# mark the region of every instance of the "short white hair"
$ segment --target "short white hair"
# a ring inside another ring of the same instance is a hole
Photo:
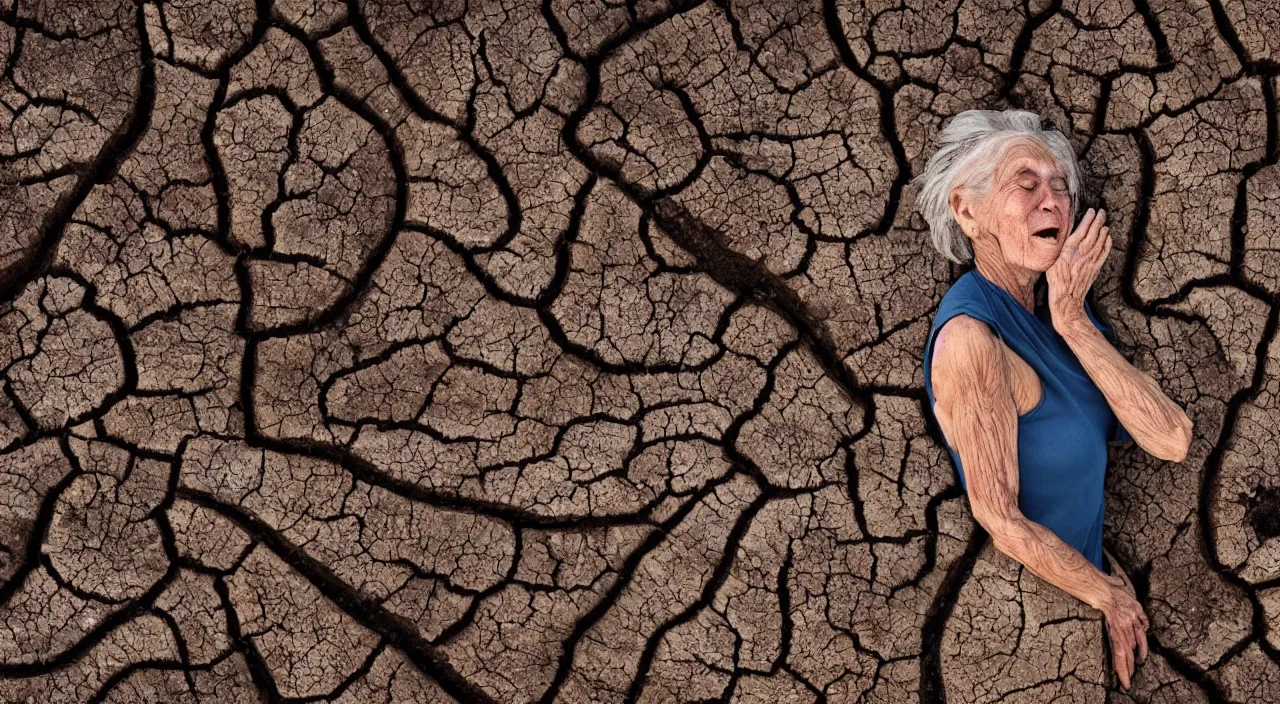
[[[1070,202],[1069,228],[1075,221],[1081,178],[1074,150],[1067,138],[1050,124],[1048,129],[1041,128],[1042,118],[1034,112],[1019,110],[998,111],[973,109],[956,114],[940,132],[937,138],[940,146],[930,159],[923,172],[911,180],[921,184],[916,200],[916,208],[928,223],[933,245],[946,258],[958,264],[972,262],[973,254],[969,240],[950,212],[949,196],[956,187],[966,187],[982,200],[990,188],[996,166],[1012,146],[1032,140],[1047,150],[1065,171]]]

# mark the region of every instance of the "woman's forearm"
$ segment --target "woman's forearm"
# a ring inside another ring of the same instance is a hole
[[[1017,514],[1003,519],[982,521],[998,550],[1024,565],[1041,579],[1058,587],[1095,609],[1103,610],[1111,603],[1113,587],[1104,574],[1074,548],[1068,545],[1049,529],[1021,515]]]
[[[1192,438],[1192,422],[1183,409],[1165,394],[1151,377],[1129,363],[1111,344],[1087,317],[1081,316],[1066,324],[1058,331],[1104,396],[1122,425],[1143,449],[1159,458],[1179,462],[1184,460]]]

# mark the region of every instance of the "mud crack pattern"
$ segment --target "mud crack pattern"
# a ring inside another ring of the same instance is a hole
[[[1089,2],[613,1],[14,0],[0,11],[0,697],[2,702],[1259,702],[1280,700],[1280,347],[1276,343],[1280,271],[1277,85],[1280,16],[1263,0]],[[1100,616],[1003,556],[974,524],[928,408],[920,359],[934,309],[957,272],[931,249],[908,187],[945,119],[969,107],[1034,109],[1069,132],[1093,179],[1089,199],[1110,211],[1115,250],[1094,291],[1127,356],[1192,413],[1198,434],[1184,464],[1155,461],[1135,446],[1113,449],[1105,541],[1132,575],[1151,619],[1151,656],[1124,693],[1110,675]]]

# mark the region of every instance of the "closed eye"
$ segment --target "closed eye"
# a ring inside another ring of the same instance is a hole
[[[1058,191],[1068,191],[1066,184],[1059,185],[1055,184],[1053,188]],[[1035,190],[1035,185],[1020,185],[1021,188],[1028,191],[1032,191]]]

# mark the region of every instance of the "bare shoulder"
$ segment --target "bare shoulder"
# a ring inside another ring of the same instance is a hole
[[[977,373],[988,374],[994,371],[996,377],[1005,378],[1001,373],[1004,356],[1004,344],[989,324],[965,314],[959,314],[946,321],[938,331],[934,344],[930,372],[933,383],[935,398],[941,400],[942,394],[954,389],[960,375]],[[995,378],[987,378],[989,382],[998,380]]]
[[[1009,377],[1003,342],[986,322],[960,313],[944,323],[936,336],[931,363],[931,376],[936,414],[949,444],[960,452],[977,440],[971,423],[980,418],[985,419],[985,426],[1008,411],[1016,426],[1016,414],[1011,381]]]
[[[946,440],[957,453],[964,468],[967,488],[975,518],[990,531],[996,530],[998,522],[1016,513],[1018,488],[1016,408],[1002,341],[993,329],[983,321],[961,314],[945,322],[935,341],[931,373],[935,402],[934,410]]]

